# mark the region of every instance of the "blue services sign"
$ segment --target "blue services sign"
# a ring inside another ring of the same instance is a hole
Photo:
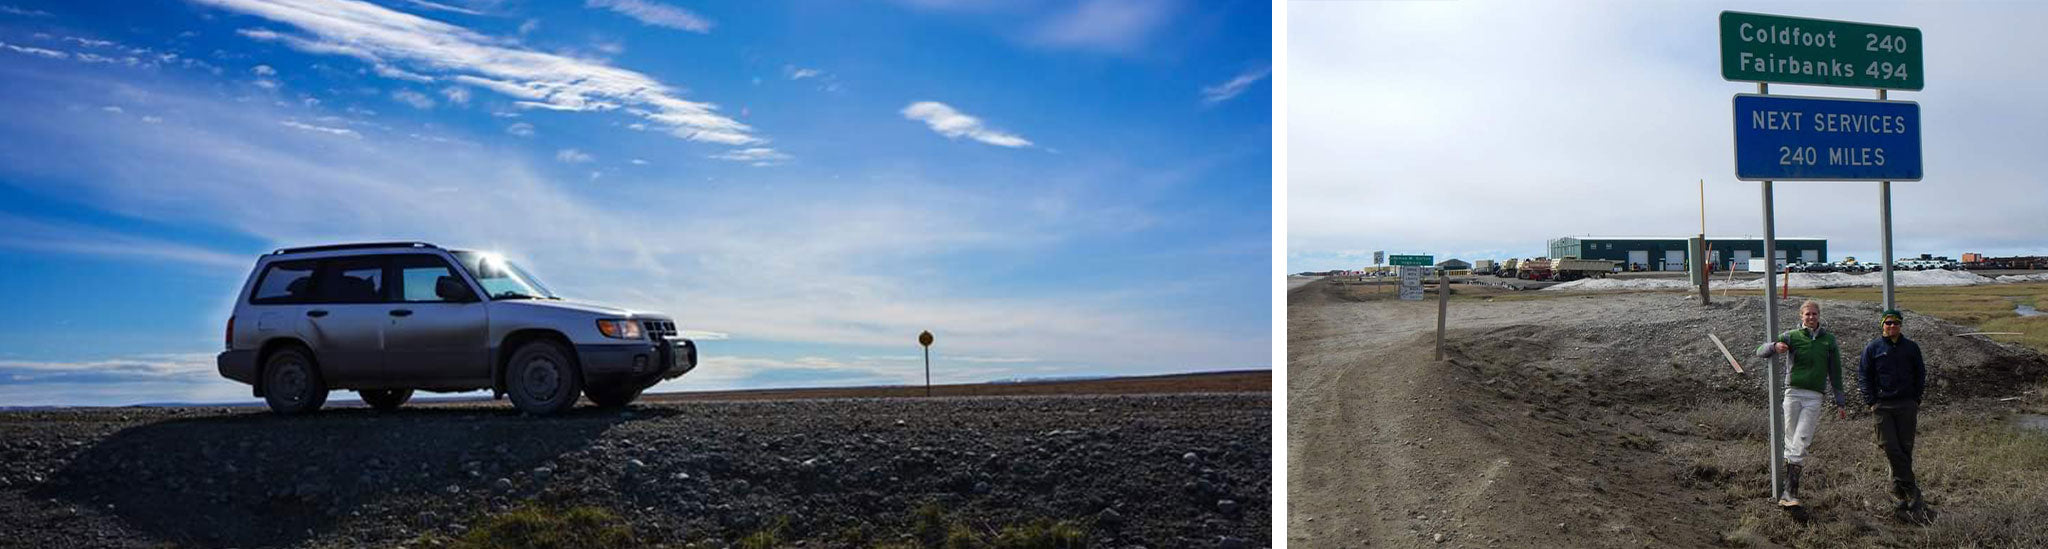
[[[1921,132],[1918,103],[1908,102],[1739,94],[1734,97],[1734,134],[1737,180],[1752,181],[1838,180],[1843,181],[1919,181],[1922,177]]]

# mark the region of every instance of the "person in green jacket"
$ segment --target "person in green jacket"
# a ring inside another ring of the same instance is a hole
[[[1809,300],[1800,305],[1802,327],[1784,332],[1773,341],[1758,347],[1756,356],[1764,358],[1790,352],[1792,367],[1788,369],[1783,401],[1785,442],[1783,459],[1787,466],[1787,480],[1784,493],[1779,495],[1781,506],[1799,506],[1797,492],[1807,450],[1820,420],[1824,392],[1831,387],[1838,414],[1845,419],[1847,414],[1838,342],[1834,334],[1819,327],[1820,306],[1817,301]]]

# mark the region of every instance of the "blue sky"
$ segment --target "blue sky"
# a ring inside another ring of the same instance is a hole
[[[1470,260],[1543,256],[1548,238],[1593,235],[1682,236],[1702,232],[1702,193],[1708,235],[1762,236],[1761,183],[1734,180],[1732,96],[1758,92],[1755,83],[1726,81],[1720,71],[1719,14],[1724,10],[1914,27],[1923,31],[1925,90],[1889,92],[1888,99],[1920,103],[1924,180],[1892,183],[1894,256],[2048,255],[2048,215],[2043,215],[2042,174],[2048,173],[2048,110],[2039,106],[2048,92],[2048,57],[2048,5],[2036,2],[1292,2],[1285,69],[1288,110],[1286,272],[1369,267],[1374,250]],[[1880,257],[1879,184],[1872,182],[1774,182],[1776,235],[1826,238],[1830,259]],[[1772,84],[1770,94],[1875,100],[1874,90]],[[1425,52],[1416,54],[1363,55],[1358,52]]]
[[[0,1],[0,200],[0,286],[13,290],[0,323],[0,406],[254,400],[212,368],[232,299],[257,256],[276,247],[374,239],[418,240],[507,253],[567,297],[670,312],[704,345],[704,368],[654,391],[922,382],[916,333],[934,331],[934,381],[963,382],[1022,377],[1143,374],[1270,367],[1270,6],[1154,0],[714,3],[642,0],[547,2],[507,0],[215,0],[85,3]]]

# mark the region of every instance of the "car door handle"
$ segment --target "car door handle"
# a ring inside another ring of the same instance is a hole
[[[318,318],[323,317],[328,315],[328,311],[324,310],[310,310],[306,312],[306,316],[314,318]]]
[[[414,311],[406,309],[394,309],[389,311],[388,315],[395,317],[404,317],[412,315]]]

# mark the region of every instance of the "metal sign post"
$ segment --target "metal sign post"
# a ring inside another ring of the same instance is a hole
[[[934,336],[928,331],[923,331],[919,336],[918,341],[923,348],[924,354],[926,385],[926,396],[931,397],[929,348],[934,341]]]
[[[1448,297],[1450,289],[1447,271],[1439,271],[1439,316],[1437,324],[1435,361],[1443,361],[1445,322]]]
[[[1892,267],[1893,257],[1891,219],[1890,180],[1880,181],[1881,254],[1884,265],[1882,272],[1882,293],[1884,310],[1896,310],[1894,275]],[[1888,100],[1887,89],[1877,89],[1877,96],[1880,101]]]
[[[1771,181],[1763,181],[1761,186],[1762,192],[1762,213],[1764,226],[1765,290],[1766,342],[1775,342],[1778,332],[1778,304],[1776,282],[1776,249],[1775,245],[1773,191]],[[1779,359],[1774,355],[1767,364],[1768,381],[1767,385],[1770,421],[1770,450],[1771,498],[1776,499],[1783,493],[1781,457],[1783,453],[1783,414],[1780,400],[1782,391],[1779,364]],[[1768,94],[1768,83],[1758,83],[1758,94]]]

